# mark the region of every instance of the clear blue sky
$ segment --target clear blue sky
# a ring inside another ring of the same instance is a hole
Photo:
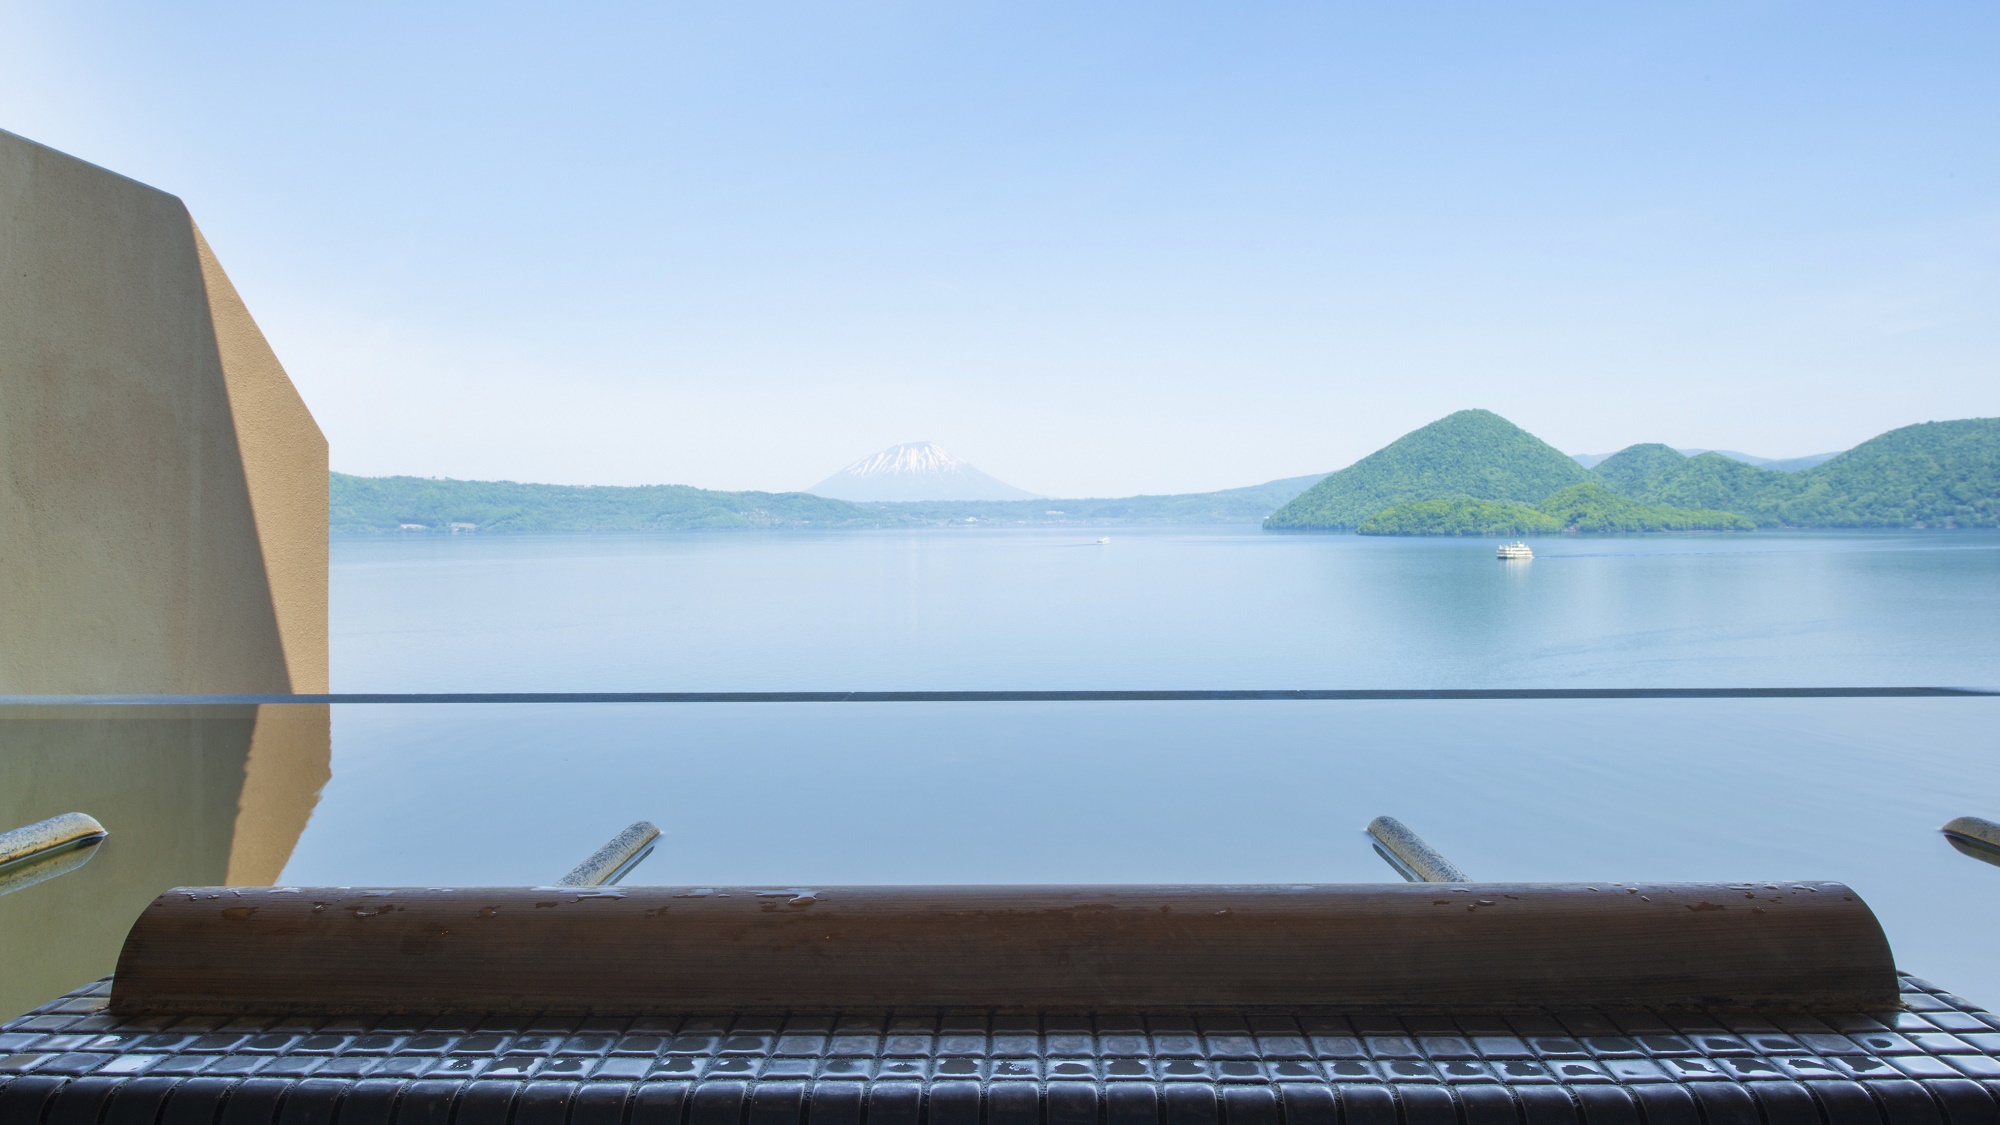
[[[1171,3],[180,5],[0,0],[0,126],[157,185],[187,200],[330,436],[336,469],[556,481],[796,489],[886,444],[932,439],[1004,480],[1058,496],[1205,489],[1334,468],[1447,411],[1484,405],[1575,453],[1653,439],[1784,457],[1841,447],[1910,421],[2000,413],[2000,6],[1977,4],[1177,4]]]

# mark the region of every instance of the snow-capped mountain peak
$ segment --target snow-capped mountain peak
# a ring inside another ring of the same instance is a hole
[[[830,498],[857,501],[979,500],[1031,499],[1035,495],[993,479],[931,441],[896,445],[855,462],[807,491]]]
[[[969,467],[935,443],[929,442],[916,442],[893,446],[854,463],[841,470],[842,474],[867,477],[880,474],[945,473]]]

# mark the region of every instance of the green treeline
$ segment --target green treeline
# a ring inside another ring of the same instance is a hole
[[[1710,452],[1689,458],[1660,443],[1631,446],[1587,471],[1538,439],[1489,411],[1462,411],[1424,427],[1315,485],[1265,521],[1269,528],[1350,529],[1370,534],[1521,535],[1550,530],[1589,532],[1746,529],[1754,527],[1868,527],[1935,528],[2000,526],[2000,419],[1973,419],[1919,424],[1891,431],[1812,468],[1790,473],[1758,468]]]
[[[1749,519],[1729,511],[1643,503],[1618,494],[1600,483],[1594,481],[1573,486],[1541,500],[1536,507],[1556,520],[1563,530],[1583,532],[1647,532],[1701,530],[1750,530],[1755,526]]]
[[[330,530],[337,535],[381,533],[402,529],[444,531],[456,523],[485,532],[541,533],[616,532],[742,528],[841,528],[887,526],[897,521],[861,506],[802,493],[721,492],[674,485],[627,487],[530,484],[403,477],[367,478],[333,472],[330,477]]]
[[[1616,494],[1597,482],[1584,482],[1561,490],[1532,506],[1506,501],[1459,499],[1413,502],[1392,507],[1362,520],[1355,530],[1364,535],[1523,535],[1568,532],[1620,532],[1625,533],[1698,530],[1750,530],[1755,526],[1748,518],[1724,511],[1690,509],[1640,503]]]
[[[1461,497],[1441,500],[1415,501],[1397,505],[1364,518],[1355,528],[1356,533],[1368,535],[1434,536],[1513,536],[1560,533],[1563,529],[1556,519],[1530,506],[1508,501],[1488,501]]]

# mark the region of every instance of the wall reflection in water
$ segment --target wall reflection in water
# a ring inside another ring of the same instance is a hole
[[[6,972],[0,975],[0,1018],[10,1017],[70,988],[110,973],[131,920],[161,891],[176,885],[267,885],[277,881],[330,776],[330,719],[327,705],[258,706],[92,707],[17,706],[0,708],[0,831],[76,810],[98,818],[110,835],[80,867],[0,896],[0,950],[5,950]]]

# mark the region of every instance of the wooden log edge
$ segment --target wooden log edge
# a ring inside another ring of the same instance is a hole
[[[1087,1011],[1220,1007],[1317,1007],[1499,1011],[1556,1008],[1892,1009],[1898,996],[1893,960],[1880,924],[1858,894],[1836,882],[1787,883],[916,887],[180,888],[159,896],[131,928],[120,955],[109,1007],[115,1014],[561,1012],[637,1015],[689,1012],[944,1008]]]

